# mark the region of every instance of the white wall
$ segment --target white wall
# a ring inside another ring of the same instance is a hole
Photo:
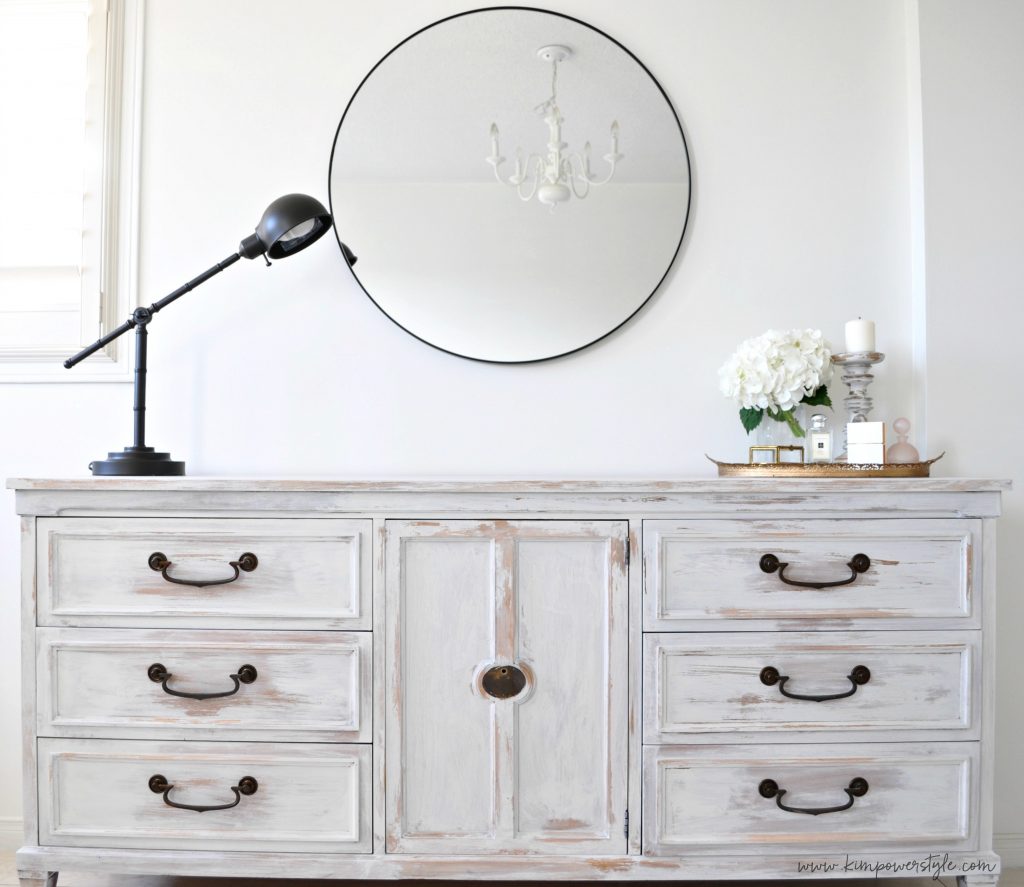
[[[1024,699],[1019,683],[1024,664],[1024,549],[1024,474],[1020,449],[1024,436],[1024,420],[1016,402],[1024,292],[1024,175],[1020,174],[1024,155],[1024,73],[1020,50],[1024,42],[1024,5],[1016,0],[928,0],[920,10],[926,206],[928,401],[929,437],[935,450],[948,450],[949,473],[1012,477],[1017,490],[1005,497],[999,532],[999,582],[997,781],[996,831],[1014,833],[1018,865],[1024,865]]]
[[[891,0],[774,0],[559,0],[550,7],[582,18],[619,39],[643,60],[669,93],[684,123],[693,161],[694,207],[681,259],[658,296],[628,326],[596,347],[553,363],[508,367],[466,362],[430,349],[401,332],[366,299],[327,239],[296,259],[266,270],[261,263],[241,263],[159,316],[150,335],[151,441],[188,460],[190,474],[309,475],[707,476],[703,453],[738,457],[745,442],[734,410],[717,392],[716,370],[739,340],[773,326],[817,326],[841,343],[843,321],[858,314],[878,321],[880,348],[889,355],[873,391],[880,416],[911,415],[922,399],[910,358],[915,335],[912,278],[914,95],[908,91],[905,5]],[[396,42],[430,21],[473,5],[445,0],[274,3],[269,0],[150,0],[147,14],[142,167],[141,294],[149,302],[232,251],[272,197],[300,190],[326,197],[328,156],[338,117],[365,72]],[[80,476],[91,458],[129,443],[131,394],[127,386],[78,384],[0,387],[0,470],[7,475]],[[929,306],[929,346],[950,367],[929,378],[929,407],[938,418],[934,441],[954,453],[943,470],[988,476],[1009,473],[1016,463],[973,458],[986,445],[1012,453],[1014,429],[994,401],[986,411],[993,437],[955,427],[951,412],[963,403],[965,364],[994,357],[984,339],[951,351],[940,305]],[[18,816],[17,533],[10,493],[0,505],[0,818]],[[985,277],[1005,293],[1012,280],[1001,213],[960,246],[963,263],[944,269],[928,264],[929,284],[945,277],[950,306],[988,254],[984,232],[991,232],[1004,263]],[[999,82],[984,80],[986,119],[972,134],[982,145],[1011,125]],[[1024,833],[1024,815],[1014,804],[1012,761],[1002,757],[999,831]],[[951,83],[926,71],[926,114],[956,115]],[[972,224],[994,197],[939,184],[951,214],[971,210]],[[956,157],[955,141],[945,162],[926,142],[926,183]],[[994,49],[972,45],[954,48],[965,71]],[[981,28],[1018,18],[985,0]],[[1010,168],[1008,155],[983,173],[994,187]],[[1002,306],[1004,330],[1024,319],[1017,302]],[[944,212],[929,196],[928,235]],[[1011,676],[1023,661],[1012,650],[1003,664]],[[930,0],[952,15],[967,4]],[[1005,724],[1021,716],[1004,696]],[[1011,62],[1010,48],[999,41],[996,56]],[[939,66],[950,41],[935,40]],[[266,55],[283,74],[267,73]]]

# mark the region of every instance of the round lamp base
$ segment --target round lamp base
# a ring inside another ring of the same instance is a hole
[[[151,447],[125,447],[123,452],[110,452],[107,459],[90,462],[89,467],[94,476],[185,476],[185,462],[172,460],[169,453],[157,452]]]

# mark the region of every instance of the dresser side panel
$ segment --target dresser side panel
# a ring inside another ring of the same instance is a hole
[[[37,754],[35,728],[37,715],[36,708],[36,667],[35,634],[37,619],[37,574],[40,567],[36,560],[36,517],[22,516],[20,522],[21,564],[21,700],[22,732],[22,807],[24,838],[26,846],[37,845],[39,832],[38,820]]]

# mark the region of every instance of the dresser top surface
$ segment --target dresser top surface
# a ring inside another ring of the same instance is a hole
[[[471,493],[478,492],[512,494],[660,494],[743,493],[752,494],[906,492],[998,492],[1010,490],[1012,484],[1008,480],[949,477],[896,479],[880,478],[683,478],[654,480],[641,478],[597,479],[425,478],[369,479],[318,478],[163,477],[93,477],[63,478],[10,478],[6,488],[18,490],[73,491],[258,492],[356,492]]]

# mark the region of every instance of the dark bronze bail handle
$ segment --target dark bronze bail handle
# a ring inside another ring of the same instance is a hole
[[[248,664],[241,666],[237,673],[229,675],[235,684],[231,690],[209,693],[194,693],[174,690],[168,686],[168,681],[173,676],[161,663],[155,663],[148,667],[147,673],[150,680],[160,684],[165,693],[177,697],[201,700],[220,698],[231,696],[238,692],[241,684],[251,684],[257,679],[258,675],[256,668]]]
[[[760,557],[759,566],[762,571],[770,574],[778,571],[780,580],[789,586],[819,589],[837,587],[851,584],[857,579],[858,575],[866,572],[870,569],[871,561],[867,555],[860,553],[856,554],[846,565],[851,571],[851,576],[845,579],[835,581],[819,582],[800,581],[786,578],[785,571],[789,564],[785,562],[781,562],[776,555],[769,553]]]
[[[857,692],[858,687],[868,683],[871,677],[871,671],[865,666],[857,664],[846,677],[851,683],[851,689],[842,693],[818,695],[807,694],[807,695],[791,693],[785,689],[786,682],[790,681],[789,675],[781,675],[775,667],[767,666],[762,669],[759,676],[761,683],[767,686],[773,686],[778,684],[780,693],[787,698],[819,702],[845,698],[852,696]]]
[[[762,780],[758,788],[759,794],[766,799],[775,798],[779,809],[787,812],[807,814],[816,816],[829,813],[840,812],[851,808],[854,804],[856,798],[864,796],[869,791],[869,786],[866,780],[860,777],[855,777],[843,791],[849,796],[846,804],[831,807],[819,808],[807,808],[791,807],[783,804],[782,799],[788,791],[779,787],[776,781],[769,779]]]
[[[491,668],[483,674],[481,685],[486,693],[496,699],[506,699],[514,697],[521,693],[527,682],[525,674],[514,665],[499,665]]]
[[[163,800],[166,805],[174,808],[199,812],[205,812],[230,809],[238,805],[242,795],[251,796],[258,790],[258,783],[256,779],[250,776],[246,776],[239,780],[238,784],[230,788],[236,799],[226,804],[214,805],[194,805],[179,803],[171,800],[169,795],[175,784],[169,783],[163,775],[157,774],[151,776],[148,783],[150,790],[154,793],[163,795]]]
[[[228,578],[213,580],[193,580],[176,578],[168,574],[168,569],[173,565],[163,552],[153,552],[149,557],[148,562],[150,569],[161,573],[162,577],[169,583],[197,587],[203,587],[227,584],[236,581],[239,577],[241,572],[252,572],[258,567],[258,559],[256,555],[250,552],[245,552],[235,561],[230,561],[228,565],[233,568],[234,574]]]

